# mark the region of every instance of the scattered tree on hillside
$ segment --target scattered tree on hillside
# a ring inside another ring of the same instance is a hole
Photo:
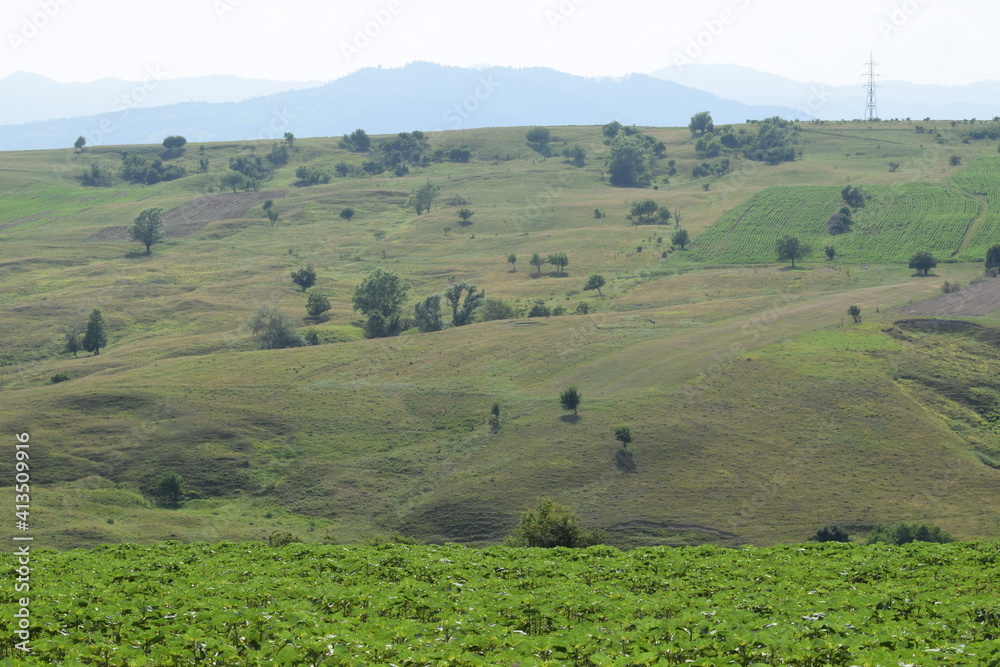
[[[327,172],[317,168],[304,165],[300,165],[295,171],[295,175],[301,186],[306,186],[330,183],[331,175]]]
[[[710,111],[703,111],[697,113],[692,116],[688,127],[692,135],[703,134],[714,131],[714,126]]]
[[[578,548],[592,546],[603,542],[604,536],[599,531],[585,532],[580,529],[576,515],[565,507],[554,503],[548,496],[538,500],[535,508],[523,513],[519,523],[505,544],[516,547],[535,547],[548,548],[563,547]]]
[[[162,501],[171,505],[175,506],[180,502],[183,497],[183,481],[181,476],[175,472],[171,472],[162,476],[157,486],[157,495]]]
[[[468,208],[462,208],[457,211],[457,214],[460,219],[462,225],[468,225],[470,218],[475,214],[472,210]]]
[[[544,317],[548,317],[552,316],[552,310],[543,302],[545,301],[537,300],[528,312],[527,317],[531,318]]]
[[[780,261],[790,261],[793,269],[795,267],[795,261],[800,260],[811,254],[811,247],[807,244],[802,243],[797,237],[787,235],[776,241],[776,247],[777,259]]]
[[[937,261],[930,252],[924,251],[920,251],[911,257],[908,268],[917,270],[918,274],[925,276],[929,275],[929,271],[937,266]]]
[[[557,267],[557,272],[560,274],[564,273],[564,269],[569,264],[568,256],[564,253],[552,253],[547,256],[546,261],[551,264]]]
[[[842,198],[847,205],[854,209],[863,208],[868,200],[872,197],[859,186],[853,186],[847,185],[841,191]]]
[[[371,139],[364,130],[359,128],[349,135],[345,134],[341,142],[342,146],[353,152],[368,152],[371,146]]]
[[[310,287],[314,285],[316,281],[316,270],[310,265],[309,265],[291,273],[292,282],[300,287],[302,292],[304,292]]]
[[[655,220],[660,209],[659,205],[653,200],[648,198],[633,202],[630,211],[630,215],[636,224],[643,224],[651,222]]]
[[[182,151],[181,149],[186,145],[187,141],[185,137],[181,136],[167,136],[162,143],[163,146],[169,154],[179,155]]]
[[[835,246],[831,245],[826,245],[824,248],[824,252],[829,260],[833,260],[836,255],[836,250]]]
[[[422,333],[438,331],[442,330],[444,326],[440,306],[441,295],[437,294],[426,297],[423,302],[418,302],[414,307],[415,319],[418,330]]]
[[[74,358],[77,358],[77,353],[83,349],[80,338],[80,329],[78,325],[74,324],[68,326],[65,332],[65,342],[64,351],[73,354]]]
[[[293,132],[285,132],[283,136],[285,142],[291,149],[294,145],[295,138]]]
[[[409,204],[415,208],[417,215],[421,215],[425,211],[429,212],[431,209],[431,204],[440,191],[440,187],[428,180],[412,191],[409,200]]]
[[[893,161],[889,161],[888,164],[889,172],[892,173],[896,172],[901,165],[900,164],[900,163]]]
[[[476,309],[481,305],[485,295],[483,290],[476,291],[476,285],[463,282],[453,285],[445,291],[445,297],[452,309],[453,316],[452,321],[453,326],[463,326],[471,323]]]
[[[85,351],[92,352],[94,356],[99,355],[100,349],[106,347],[107,343],[106,329],[102,314],[99,308],[94,308],[90,314],[81,345]]]
[[[851,305],[847,310],[847,314],[851,316],[855,324],[861,323],[861,311],[860,307],[856,305]]]
[[[517,257],[515,253],[510,253],[507,257],[507,262],[512,264],[512,272],[516,272],[516,265]]]
[[[144,244],[146,248],[145,255],[151,255],[151,245],[161,242],[164,237],[162,214],[163,209],[158,207],[142,210],[129,228],[130,239]]]
[[[591,274],[583,288],[586,291],[596,289],[601,296],[602,294],[601,288],[606,284],[605,278],[599,274]]]
[[[914,523],[901,522],[891,525],[876,524],[868,534],[866,538],[866,544],[884,543],[902,545],[917,541],[925,542],[944,543],[955,542],[954,538],[938,527]]]
[[[484,322],[497,320],[510,319],[517,317],[518,313],[517,309],[510,303],[500,299],[486,298],[477,312],[477,317],[479,321]]]
[[[265,158],[274,168],[278,168],[287,164],[289,159],[289,146],[285,143],[280,144],[273,144],[271,150]],[[327,182],[329,181],[329,177],[327,175]]]
[[[258,348],[262,350],[273,349],[279,349],[302,346],[306,343],[296,330],[291,318],[273,306],[261,306],[258,311],[248,322],[248,326]]]
[[[952,166],[959,166],[961,163],[961,157],[957,155],[952,155],[949,159],[949,164]]]
[[[582,399],[582,395],[575,386],[571,386],[560,393],[560,403],[563,408],[567,410],[572,410],[574,414],[578,414],[578,408]]]
[[[86,138],[81,135],[77,139],[74,143],[74,148],[81,152],[83,152],[85,148],[86,144]]]
[[[991,270],[995,271],[1000,268],[1000,244],[994,244],[987,250],[985,263],[985,267],[988,271]]]
[[[263,182],[271,178],[271,168],[259,155],[242,155],[229,158],[229,166],[232,171],[237,172],[243,175],[244,180],[241,186],[246,190],[251,191],[256,191]]]
[[[681,228],[676,230],[671,237],[671,245],[678,246],[684,251],[686,245],[690,242],[689,234],[686,229]]]
[[[570,163],[576,166],[581,167],[585,166],[585,162],[587,151],[577,143],[572,146],[564,147],[562,155],[567,158]]]
[[[233,171],[230,171],[222,176],[220,180],[220,186],[226,189],[231,188],[234,193],[237,191],[237,188],[246,188],[247,184],[246,178],[241,173]]]
[[[535,127],[528,131],[526,136],[528,144],[545,145],[551,140],[551,133],[549,129],[542,127]]]
[[[611,150],[607,167],[610,177],[610,183],[615,186],[628,187],[642,187],[648,185],[650,180],[648,162],[645,143],[639,135],[631,135],[621,132],[610,143]]]
[[[848,532],[839,526],[835,525],[820,528],[813,537],[812,540],[818,542],[835,542],[846,543],[850,541]]]
[[[366,336],[370,338],[393,336],[399,333],[401,326],[399,315],[410,285],[393,272],[378,268],[365,277],[356,287],[352,296],[353,309],[359,311],[369,317],[366,327]]]
[[[536,275],[540,275],[541,271],[541,267],[546,263],[546,260],[537,253],[533,253],[529,263],[536,268]]]
[[[269,221],[272,227],[279,219],[279,214],[277,210],[273,208],[266,211],[266,215]]]
[[[331,305],[329,299],[325,296],[315,292],[310,294],[307,300],[306,310],[309,316],[313,318],[318,318],[331,309]]]
[[[500,421],[501,411],[498,403],[494,403],[491,408],[489,420],[489,424],[494,433],[500,429]]]
[[[632,442],[632,435],[630,427],[626,426],[623,426],[616,429],[614,433],[615,439],[621,442],[623,448],[627,449],[628,445]]]
[[[843,206],[838,213],[833,214],[827,221],[826,224],[828,231],[831,235],[836,235],[849,232],[853,223],[851,208],[847,206]]]
[[[340,214],[339,214],[341,218],[347,220],[349,223],[355,215],[354,209],[348,207],[341,210]]]
[[[266,199],[262,205],[262,210],[266,212],[272,208],[274,203],[274,199]]]

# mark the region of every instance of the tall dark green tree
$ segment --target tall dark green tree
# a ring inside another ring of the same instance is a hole
[[[476,285],[463,282],[451,286],[445,292],[445,297],[452,309],[452,325],[458,327],[471,323],[476,309],[481,305],[485,297],[484,290],[476,290]]]
[[[602,294],[601,289],[606,283],[605,278],[599,274],[592,274],[588,279],[583,289],[586,291],[596,289],[601,296]]]
[[[291,278],[294,284],[298,285],[303,293],[315,284],[316,280],[316,271],[311,265],[302,268],[296,271],[291,272]]]
[[[356,286],[352,296],[353,308],[369,317],[369,322],[366,328],[366,335],[373,338],[396,335],[400,329],[399,317],[402,306],[405,302],[410,285],[393,272],[378,268],[368,275]]]
[[[90,314],[82,342],[83,349],[96,355],[107,345],[107,337],[105,323],[100,309],[94,308]]]
[[[572,410],[574,414],[578,414],[578,408],[582,399],[582,395],[575,386],[570,386],[560,394],[560,403],[563,408],[567,410]]]
[[[151,245],[161,242],[165,236],[162,215],[163,209],[158,207],[142,210],[129,228],[130,239],[144,244],[146,248],[145,255],[151,255]]]
[[[619,441],[624,449],[626,449],[633,439],[630,427],[627,426],[617,427],[614,433],[615,439]]]
[[[157,486],[157,494],[163,501],[172,505],[177,505],[183,497],[183,481],[181,476],[176,471],[162,476]]]
[[[853,320],[856,324],[861,322],[861,311],[860,307],[856,305],[851,305],[847,310],[848,315],[852,316]]]
[[[313,292],[308,296],[306,308],[308,315],[313,318],[318,318],[331,309],[331,305],[329,300],[326,296]]]
[[[808,256],[811,252],[811,247],[807,244],[803,243],[796,237],[787,235],[776,241],[776,252],[778,261],[790,261],[793,269],[795,266],[795,261],[800,260]]]
[[[985,269],[996,269],[1000,268],[1000,244],[994,244],[987,250],[985,264]]]
[[[673,233],[671,237],[671,243],[676,246],[679,246],[683,250],[690,241],[689,235],[686,229],[680,228]]]
[[[607,168],[610,178],[610,183],[615,186],[628,187],[642,187],[649,184],[649,174],[648,159],[645,142],[639,135],[630,135],[623,133],[619,133],[610,143],[611,150]]]
[[[441,295],[436,294],[426,297],[423,302],[418,302],[414,308],[414,316],[419,331],[423,333],[438,331],[444,328],[440,305]]]
[[[937,266],[937,261],[930,252],[924,251],[920,251],[912,256],[909,263],[909,268],[917,270],[918,274],[925,276],[929,275],[929,271]]]
[[[709,111],[703,111],[697,113],[692,116],[688,127],[692,135],[703,134],[714,131],[714,125],[712,117]]]
[[[81,135],[77,139],[74,144],[74,148],[81,152],[83,151],[86,145],[86,141],[85,137]]]

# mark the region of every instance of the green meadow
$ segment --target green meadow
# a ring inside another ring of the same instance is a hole
[[[126,149],[157,156],[157,146],[0,153],[0,385],[4,433],[31,433],[32,526],[37,544],[59,549],[118,542],[260,540],[284,530],[305,541],[344,544],[398,532],[429,542],[498,543],[537,497],[550,495],[620,546],[796,542],[833,523],[859,527],[905,519],[934,524],[965,540],[998,534],[1000,356],[994,339],[978,330],[905,324],[896,308],[937,296],[944,280],[963,284],[981,275],[985,249],[1000,239],[996,224],[996,145],[963,139],[967,124],[898,122],[801,124],[797,160],[772,166],[732,156],[729,174],[692,178],[700,159],[687,128],[638,128],[667,147],[653,167],[653,188],[611,187],[600,127],[552,127],[552,154],[578,143],[588,151],[583,167],[530,147],[523,127],[426,133],[431,149],[469,148],[471,160],[410,165],[407,175],[333,176],[327,184],[302,186],[294,171],[303,166],[331,172],[343,161],[360,170],[368,156],[339,148],[337,138],[296,139],[288,162],[255,192],[234,193],[221,184],[231,157],[269,154],[273,142],[194,143],[166,163],[186,167],[188,176],[164,183],[85,188],[77,177],[94,164],[113,170]],[[350,295],[374,268],[390,269],[410,283],[405,316],[425,297],[464,280],[521,309],[522,317],[366,340]],[[256,351],[246,323],[262,305],[276,306],[319,338],[319,346]],[[107,322],[109,343],[97,356],[62,353],[66,326],[83,326],[95,306]],[[670,248],[674,225],[636,225],[627,217],[632,203],[649,197],[676,214],[693,239],[685,250]],[[153,206],[167,212],[167,236],[147,257],[125,231],[140,211]],[[830,237],[824,229],[848,183],[873,195],[848,234]],[[332,309],[319,320],[307,319],[306,299],[289,274],[310,264]],[[774,240],[787,232],[812,244],[816,251],[794,270],[774,258]],[[182,475],[186,496],[176,507],[159,503],[150,492],[168,471]],[[630,425],[635,473],[617,470],[614,428]],[[441,189],[429,212],[418,215],[406,201],[428,179]],[[906,262],[919,250],[931,250],[940,262],[930,277],[915,277]],[[573,384],[583,393],[578,416],[560,409],[558,393]],[[527,263],[535,253],[568,255],[565,273]],[[538,301],[568,314],[547,319],[522,316]],[[601,294],[582,289],[591,273],[607,278]],[[968,319],[988,332],[1000,324],[990,315]],[[261,207],[270,198],[280,218],[271,225]],[[502,409],[499,430],[487,424],[494,402]],[[857,326],[845,312],[854,304],[863,310]],[[463,206],[475,212],[466,226],[456,213]],[[832,262],[820,252],[827,243],[838,249]]]

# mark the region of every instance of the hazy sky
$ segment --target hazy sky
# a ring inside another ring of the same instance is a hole
[[[846,0],[813,3],[808,0],[508,0],[489,2],[466,0],[4,0],[0,15],[0,78],[22,69],[60,81],[88,81],[108,76],[141,81],[151,70],[169,78],[221,73],[279,80],[332,80],[366,66],[396,67],[420,59],[451,65],[545,66],[575,74],[598,76],[652,71],[680,62],[738,64],[796,79],[837,85],[859,83],[869,52],[873,50],[882,78],[928,83],[961,83],[1000,78],[1000,42],[992,35],[1000,21],[1000,3],[981,0]]]

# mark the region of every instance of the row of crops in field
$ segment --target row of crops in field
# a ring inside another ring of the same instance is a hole
[[[978,157],[973,159],[968,167],[955,175],[952,179],[952,183],[962,189],[986,199],[989,210],[987,215],[962,254],[962,258],[980,262],[985,258],[987,249],[1000,241],[1000,157]]]
[[[832,543],[729,550],[717,547],[555,550],[499,548],[475,549],[455,545],[352,547],[292,544],[279,548],[247,543],[194,544],[169,543],[151,546],[122,545],[91,550],[32,554],[28,656],[15,649],[14,586],[4,587],[7,624],[0,656],[24,665],[457,665],[984,665],[1000,665],[1000,602],[995,589],[1000,569],[1000,545],[993,543],[912,544],[900,547]]]
[[[796,236],[813,247],[813,260],[824,259],[823,247],[833,245],[838,256],[848,261],[865,262],[904,262],[918,251],[929,251],[939,258],[948,258],[959,250],[966,233],[981,211],[980,201],[957,190],[924,183],[910,183],[899,187],[881,186],[866,186],[865,191],[871,195],[865,207],[855,211],[853,228],[847,234],[829,235],[825,222],[843,206],[839,188],[823,186],[779,187],[768,188],[723,215],[721,219],[696,238],[688,257],[695,260],[734,263],[775,262],[775,242],[784,235]]]

